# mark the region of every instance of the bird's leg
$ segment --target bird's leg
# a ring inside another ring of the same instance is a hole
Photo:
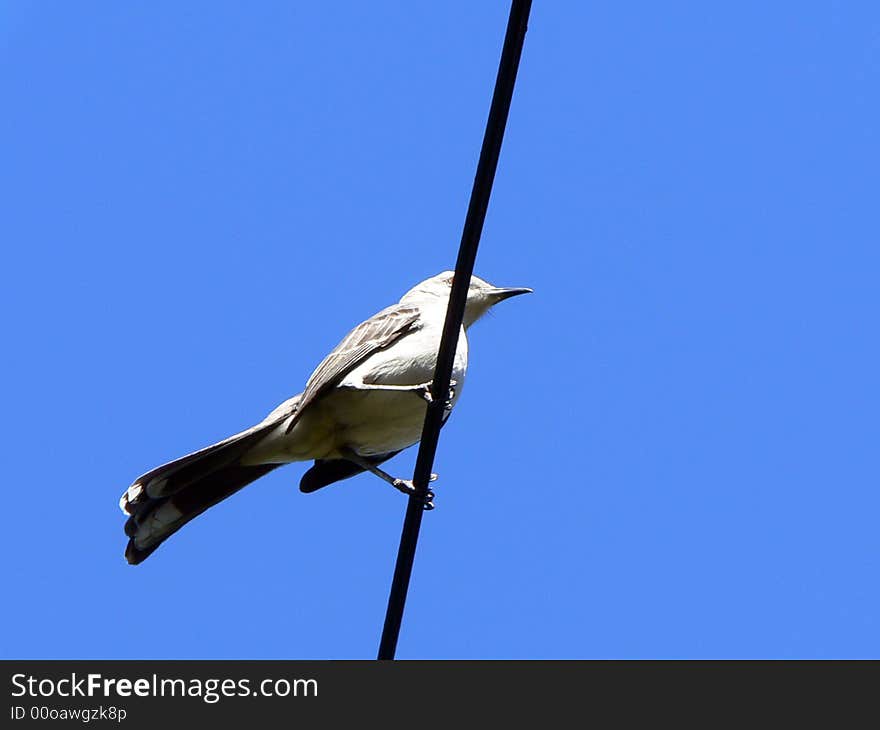
[[[348,384],[337,386],[340,388],[362,391],[408,392],[416,394],[429,403],[433,403],[433,397],[431,393],[432,381],[427,382],[415,385],[401,385],[368,383]],[[457,386],[457,381],[451,379],[448,399],[444,405],[446,410],[451,410],[452,406],[452,401],[455,396],[455,386]]]
[[[409,496],[416,490],[412,480],[406,480],[394,477],[376,466],[367,459],[359,455],[353,450],[349,448],[340,449],[340,452],[345,459],[352,462],[382,479],[403,493]],[[433,499],[435,495],[431,490],[427,490],[425,496],[424,509],[431,510],[434,508]],[[436,481],[439,475],[432,473],[429,479],[430,482]]]
[[[339,385],[338,388],[362,391],[408,392],[414,393],[425,399],[425,391],[430,395],[431,381],[415,385],[399,385],[387,384],[363,383]]]

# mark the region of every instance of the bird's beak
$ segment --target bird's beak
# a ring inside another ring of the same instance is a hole
[[[519,287],[512,288],[495,288],[490,292],[490,296],[494,299],[496,303],[515,296],[523,294],[532,293],[533,290],[529,288]]]

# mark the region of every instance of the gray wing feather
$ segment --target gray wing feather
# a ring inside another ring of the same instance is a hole
[[[376,351],[386,348],[414,329],[418,321],[419,309],[415,306],[397,304],[386,308],[353,329],[316,368],[308,381],[299,405],[298,413],[302,412],[313,400],[343,379],[345,375]],[[296,418],[287,426],[287,431],[291,430]]]

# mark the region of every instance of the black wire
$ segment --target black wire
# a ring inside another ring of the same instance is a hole
[[[467,295],[496,170],[528,22],[531,0],[513,0],[492,101],[457,258],[454,277],[432,385],[433,402],[428,406],[413,477],[414,493],[409,497],[378,655],[378,659],[394,659],[421,523],[424,502],[436,452],[445,404],[449,390],[455,352],[463,319]]]

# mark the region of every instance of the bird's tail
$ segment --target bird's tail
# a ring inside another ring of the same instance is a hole
[[[165,540],[191,520],[209,508],[282,464],[241,465],[242,457],[262,438],[285,417],[280,406],[261,424],[193,453],[158,467],[141,476],[125,491],[120,500],[120,507],[129,516],[124,528],[129,541],[124,555],[130,564],[138,564],[147,558]],[[298,396],[286,403],[289,407],[287,415],[296,408]]]

